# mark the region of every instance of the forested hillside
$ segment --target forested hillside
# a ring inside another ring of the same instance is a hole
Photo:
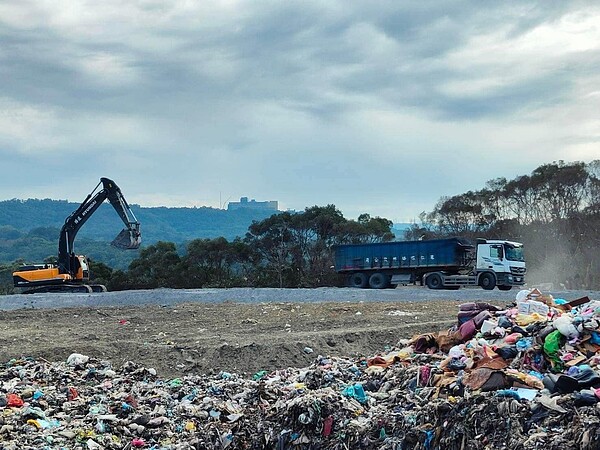
[[[132,205],[132,209],[142,225],[144,243],[151,244],[161,240],[180,242],[197,238],[212,238],[222,236],[229,239],[244,235],[253,220],[261,220],[271,215],[274,211],[255,209],[241,209],[230,211],[206,207],[198,208],[177,208],[157,207],[149,208]],[[34,229],[49,227],[60,229],[67,217],[78,207],[79,203],[48,199],[42,200],[31,199],[0,201],[0,240],[10,236],[17,237]],[[78,237],[101,241],[111,241],[123,225],[115,211],[109,203],[104,203],[79,232]]]
[[[235,240],[225,231],[234,229],[233,223],[227,228],[216,220],[225,212],[212,210],[208,216],[203,216],[200,210],[157,208],[135,208],[147,236],[145,246],[138,252],[117,251],[107,244],[122,227],[114,211],[109,221],[110,207],[106,207],[87,227],[98,236],[100,228],[105,242],[93,242],[83,234],[77,245],[78,251],[92,258],[92,274],[112,290],[163,287],[181,288],[249,286],[258,287],[306,287],[340,285],[344,281],[331,270],[333,247],[337,244],[389,241],[394,238],[391,221],[364,213],[356,220],[346,219],[334,205],[310,207],[299,213],[281,212],[253,222],[248,216],[245,228],[239,220]],[[441,197],[434,209],[421,215],[422,222],[414,225],[398,238],[425,239],[455,236],[509,239],[524,243],[528,269],[527,278],[530,283],[548,282],[574,289],[599,289],[600,282],[600,160],[586,164],[557,162],[542,165],[529,174],[511,180],[500,178],[489,181],[482,189],[448,197]],[[0,262],[0,290],[11,292],[10,273],[16,267],[19,251],[35,253],[37,261],[56,255],[57,228],[41,226],[24,233],[13,226],[0,227],[0,253],[5,257]],[[160,239],[158,230],[163,230],[163,236],[176,236],[170,239]],[[25,228],[28,221],[14,222]],[[33,204],[23,202],[28,208]]]
[[[49,257],[56,256],[59,232],[64,221],[80,204],[61,200],[39,199],[0,201],[0,263],[7,263],[19,260],[31,262],[44,260]],[[160,241],[177,243],[184,252],[185,243],[195,239],[209,239],[223,237],[228,240],[244,237],[253,221],[260,221],[270,216],[274,211],[255,209],[239,209],[231,211],[205,207],[199,208],[177,208],[157,207],[149,208],[132,205],[132,210],[141,223],[142,233],[142,248]],[[124,226],[111,204],[104,203],[80,230],[76,243],[77,251],[117,269],[126,269],[133,260],[139,255],[138,251],[124,251],[115,249],[108,244]],[[399,236],[408,224],[398,224],[394,232]]]
[[[80,204],[59,200],[46,200],[29,199],[0,201],[0,262],[6,263],[18,260],[30,262],[41,261],[57,254],[59,231],[66,219]],[[222,237],[233,239],[238,236],[244,236],[253,220],[259,221],[271,215],[272,211],[244,209],[229,211],[211,208],[169,208],[165,207],[145,208],[138,205],[132,205],[132,209],[142,225],[143,241],[144,247],[160,241],[176,242],[180,244],[198,238],[211,238]],[[110,204],[104,203],[80,230],[76,243],[77,251],[117,269],[126,269],[132,260],[140,254],[136,251],[120,251],[108,245],[123,227],[122,222]]]

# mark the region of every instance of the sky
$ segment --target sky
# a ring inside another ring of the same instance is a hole
[[[333,204],[350,220],[365,212],[399,222],[418,220],[419,212],[432,210],[439,198],[483,188],[487,180],[528,174],[540,165],[554,161],[589,161],[600,158],[600,8],[597,1],[368,1],[102,0],[0,0],[0,199],[50,198],[81,202],[103,176],[115,180],[130,203],[145,206],[208,206],[218,208],[245,195],[258,201],[277,200],[282,210]]]

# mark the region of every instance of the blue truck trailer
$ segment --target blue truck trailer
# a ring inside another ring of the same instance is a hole
[[[463,286],[479,286],[488,290],[497,287],[501,290],[507,290],[525,283],[526,267],[521,243],[503,240],[491,240],[479,239],[474,243],[462,238],[411,241],[398,241],[381,243],[340,245],[335,247],[335,270],[339,273],[347,276],[347,284],[352,287],[381,289],[409,283],[425,285],[432,289],[457,289]]]

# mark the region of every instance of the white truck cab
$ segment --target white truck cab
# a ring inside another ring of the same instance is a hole
[[[477,256],[476,265],[476,273],[493,272],[495,277],[495,284],[499,287],[504,286],[523,285],[526,271],[525,261],[523,251],[523,244],[517,242],[502,240],[490,240],[478,239],[476,251]]]

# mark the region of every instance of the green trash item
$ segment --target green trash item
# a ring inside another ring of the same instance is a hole
[[[179,378],[176,378],[169,381],[168,384],[171,387],[180,387],[183,385],[183,381]]]
[[[551,362],[552,370],[556,372],[561,372],[564,368],[563,363],[559,356],[559,350],[561,346],[562,342],[563,336],[558,329],[548,334],[544,342],[543,348],[544,352]]]
[[[367,401],[367,397],[362,385],[359,383],[355,383],[357,384],[347,386],[342,392],[342,395],[355,399],[362,404],[365,404]]]
[[[267,371],[263,370],[258,372],[253,375],[253,379],[254,381],[258,381],[263,378],[263,377],[267,375]]]

